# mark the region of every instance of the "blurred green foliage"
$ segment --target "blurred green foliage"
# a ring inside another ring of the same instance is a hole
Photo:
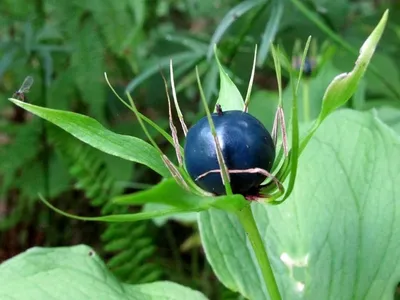
[[[140,111],[164,128],[168,128],[167,104],[164,85],[160,73],[168,74],[169,59],[173,59],[178,96],[187,123],[193,123],[204,114],[197,87],[194,67],[198,65],[207,100],[212,103],[218,95],[218,70],[213,60],[213,46],[217,42],[221,61],[244,95],[246,91],[255,43],[259,47],[254,88],[250,111],[271,129],[277,101],[276,80],[269,48],[270,41],[274,40],[286,53],[291,53],[311,35],[314,39],[311,52],[316,65],[311,74],[301,82],[302,96],[299,100],[300,119],[305,123],[314,119],[320,110],[323,94],[328,84],[336,74],[350,70],[360,45],[375,25],[386,8],[390,8],[389,24],[365,78],[349,105],[358,110],[377,108],[383,120],[397,124],[400,119],[398,111],[389,108],[400,108],[400,26],[397,21],[400,16],[400,5],[394,1],[260,0],[235,1],[231,0],[208,1],[192,0],[106,0],[102,1],[86,0],[57,1],[51,0],[1,0],[0,5],[0,262],[33,245],[53,246],[86,243],[95,246],[108,257],[109,267],[123,280],[131,283],[146,282],[166,278],[199,288],[213,299],[237,299],[218,284],[204,257],[200,242],[192,238],[198,234],[194,219],[176,220],[160,224],[146,223],[123,225],[82,224],[50,213],[47,208],[37,204],[38,192],[57,203],[57,207],[76,214],[95,215],[124,211],[111,205],[108,200],[113,196],[142,189],[158,182],[161,178],[146,168],[101,153],[80,143],[59,129],[20,110],[6,101],[18,88],[28,74],[36,79],[26,99],[31,103],[58,109],[71,110],[94,117],[107,127],[117,132],[145,138],[132,113],[119,103],[107,87],[103,76],[105,71],[118,91],[130,91]],[[150,132],[167,154],[174,151],[156,131]],[[291,94],[289,90],[284,96],[285,105],[290,106]],[[133,278],[129,272],[134,268],[142,268]],[[287,72],[282,71],[286,84],[289,80]]]

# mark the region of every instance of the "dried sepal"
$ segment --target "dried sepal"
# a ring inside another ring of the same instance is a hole
[[[283,107],[279,106],[278,107],[275,116],[271,133],[271,136],[273,140],[275,146],[277,146],[277,138],[279,126],[282,136],[282,145],[285,157],[288,157],[287,135],[285,119],[284,114]]]
[[[185,137],[187,134],[188,130],[186,125],[184,119],[182,112],[181,112],[177,98],[175,85],[174,80],[173,67],[172,60],[170,60],[170,76],[172,92],[176,110],[183,130]]]
[[[141,119],[147,123],[160,133],[173,147],[174,145],[173,138],[163,129],[159,126],[153,121],[144,115],[139,112],[137,112]],[[109,87],[113,93],[121,103],[133,112],[134,112],[133,108],[127,102],[122,99],[112,86],[108,79],[107,73],[105,71],[104,73],[105,79]],[[182,147],[181,150],[182,152]]]
[[[162,72],[161,71],[161,75],[163,79],[165,87],[165,89],[167,97],[168,104],[169,120],[169,124],[171,131],[173,139],[174,146],[179,166],[183,166],[183,156],[179,142],[177,131],[177,130],[173,122],[172,111],[170,96],[169,95],[168,84]]]
[[[261,174],[271,179],[273,183],[275,183],[276,186],[279,190],[284,191],[283,185],[281,183],[275,176],[266,170],[259,168],[249,168],[251,169],[233,170],[232,169],[228,170],[229,174],[233,174],[252,173],[256,173]],[[196,181],[204,177],[209,174],[214,173],[221,173],[221,169],[214,169],[216,170],[211,170],[204,173],[200,175],[195,179]]]
[[[290,73],[290,80],[292,88],[293,99],[292,104],[292,143],[292,147],[286,164],[282,167],[283,171],[280,175],[281,180],[284,181],[290,175],[288,186],[286,192],[283,196],[283,198],[278,201],[276,200],[272,201],[278,203],[283,203],[290,195],[293,190],[297,173],[298,163],[298,158],[300,154],[299,129],[297,108],[298,90],[301,78],[303,71],[304,63],[307,56],[308,51],[311,40],[311,37],[309,37],[305,46],[302,58],[299,75],[297,81],[296,85],[294,85],[293,74],[293,69]]]
[[[250,101],[251,92],[254,79],[256,65],[257,57],[257,45],[256,43],[254,54],[253,65],[248,87],[245,99],[244,108],[244,112],[248,112],[248,108]]]
[[[283,103],[282,82],[281,67],[280,56],[281,56],[279,48],[277,50],[271,43],[271,50],[274,62],[275,69],[278,86],[278,104],[273,125],[272,132],[272,137],[276,146],[277,144],[278,127],[279,125],[282,137],[282,145],[284,152],[286,158],[288,155],[287,136],[286,129],[286,125],[284,115]]]
[[[127,92],[127,96],[132,106],[134,112],[143,130],[148,138],[152,144],[159,152],[164,163],[170,172],[172,176],[177,182],[180,186],[189,191],[191,190],[179,171],[171,161],[164,155],[162,151],[155,142],[149,133],[146,127],[138,114],[138,111],[132,99],[129,94]]]
[[[278,110],[276,110],[274,119],[273,124],[273,126],[271,132],[271,136],[274,143],[275,147],[277,146],[277,138],[278,122]]]
[[[188,185],[177,168],[176,167],[168,158],[167,156],[163,154],[162,156],[161,156],[164,163],[170,172],[172,176],[179,185],[184,189],[191,191],[190,187]]]

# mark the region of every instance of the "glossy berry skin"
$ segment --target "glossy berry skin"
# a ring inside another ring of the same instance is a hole
[[[240,111],[228,111],[212,114],[212,117],[225,161],[229,170],[241,170],[253,168],[260,168],[269,171],[271,170],[275,156],[275,148],[270,134],[263,125],[263,124],[250,114]],[[187,135],[184,149],[186,169],[193,180],[208,171],[219,169],[214,139],[211,132],[207,117],[203,117],[194,126],[190,128]],[[230,174],[232,191],[236,194],[249,195],[257,193],[257,189],[267,176],[257,173],[241,173],[239,174]],[[197,185],[207,191],[217,195],[221,195],[225,194],[225,188],[222,182],[220,173],[211,173],[195,181]]]

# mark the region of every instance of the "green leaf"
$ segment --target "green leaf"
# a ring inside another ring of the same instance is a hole
[[[211,64],[207,72],[203,78],[203,88],[205,96],[207,103],[211,103],[211,98],[219,92],[217,82],[218,82],[219,68],[218,64]],[[202,103],[200,101],[198,110],[200,114],[200,112],[204,112],[204,107]]]
[[[208,44],[196,38],[196,37],[197,36],[193,35],[178,33],[174,32],[174,34],[169,34],[166,36],[166,40],[183,46],[195,52],[203,53],[204,54],[207,52],[208,48]]]
[[[228,75],[224,70],[218,58],[216,47],[215,48],[215,57],[219,68],[220,80],[220,87],[219,96],[216,103],[221,105],[223,111],[232,110],[244,110],[244,100],[238,89],[231,79],[230,79]]]
[[[1,59],[0,60],[0,77],[3,77],[3,75],[9,68],[11,66],[17,51],[16,47],[10,49],[3,54]]]
[[[192,225],[196,223],[197,219],[197,213],[190,212],[190,213],[175,215],[164,217],[160,217],[152,219],[152,220],[157,226],[161,227],[165,225],[169,220],[173,220],[179,223],[187,224],[191,224]],[[167,205],[154,203],[146,203],[143,208],[143,212],[149,212],[164,209],[168,207]]]
[[[170,206],[176,207],[187,208],[198,206],[202,202],[210,198],[206,197],[199,196],[180,187],[174,178],[171,178],[164,180],[152,188],[144,191],[138,192],[131,194],[119,196],[113,199],[114,204],[133,205],[139,205],[147,203],[157,203],[166,204]]]
[[[179,186],[179,184],[172,178],[164,180],[150,189],[143,191],[117,197],[113,199],[114,204],[133,205],[139,205],[149,203],[155,203],[168,205],[170,209],[172,207],[186,209],[189,211],[197,211],[206,209],[212,207],[217,207],[223,209],[231,210],[240,209],[246,202],[243,197],[239,195],[211,197],[207,196],[200,196],[185,190]]]
[[[247,0],[241,2],[230,10],[224,17],[219,24],[211,39],[209,47],[207,57],[211,58],[216,43],[217,45],[224,34],[235,21],[247,12],[255,7],[264,3],[268,0]]]
[[[400,225],[400,187],[398,183],[400,179],[400,140],[397,134],[369,112],[359,112],[348,110],[342,110],[336,112],[322,125],[300,158],[298,174],[293,192],[284,204],[276,206],[254,203],[252,208],[257,224],[269,253],[283,299],[351,299],[358,300],[393,299],[393,292],[400,279],[400,266],[396,263],[400,258],[400,242],[398,238]],[[250,299],[268,299],[257,264],[245,233],[235,217],[222,211],[211,210],[200,214],[199,222],[201,235],[208,259],[219,279],[229,288],[240,292]]]
[[[307,8],[307,6],[299,0],[290,0],[303,15],[307,18],[313,23],[332,40],[336,42],[341,48],[350,53],[357,56],[357,49],[353,47],[346,41],[341,37],[339,33],[336,33],[323,21],[319,17],[316,12],[314,12]],[[400,95],[399,89],[386,79],[388,77],[381,73],[380,69],[374,63],[370,67],[371,72],[385,85],[388,91],[390,91],[391,95],[398,99],[399,99]],[[387,14],[388,10],[384,13]]]
[[[257,60],[257,66],[260,67],[264,64],[268,56],[268,52],[271,44],[274,40],[276,34],[278,30],[283,13],[284,9],[284,1],[279,0],[275,0],[273,3],[272,9],[270,13],[270,17],[266,25],[264,32],[263,32]]]
[[[388,16],[388,11],[386,11],[378,24],[370,35],[361,47],[359,56],[352,71],[348,73],[343,73],[335,77],[326,90],[323,99],[321,111],[315,123],[306,136],[301,142],[300,153],[303,151],[312,136],[326,117],[336,109],[346,103],[356,91],[359,83],[367,69],[369,63],[372,57],[384,30]]]
[[[69,75],[73,78],[78,88],[83,100],[89,107],[90,114],[101,121],[105,120],[104,111],[104,105],[106,101],[106,97],[102,75],[105,68],[105,50],[102,38],[97,29],[97,25],[92,19],[83,25],[79,32],[79,38],[75,39],[76,43],[74,51],[72,51],[71,62],[73,74]],[[70,93],[73,88],[69,85],[70,91],[66,94]]]
[[[122,55],[124,48],[128,45],[132,46],[131,44],[134,40],[135,35],[138,34],[138,30],[140,30],[140,18],[136,23],[129,9],[129,1],[105,1],[100,4],[95,1],[86,1],[87,8],[91,13],[102,34],[106,43],[113,52],[118,55]],[[142,9],[140,4],[136,4],[136,14]],[[92,53],[90,50],[88,54]]]
[[[80,114],[64,111],[45,108],[26,103],[15,99],[8,99],[17,105],[34,114],[58,126],[85,143],[106,153],[128,160],[146,165],[164,177],[170,177],[169,173],[156,149],[144,141],[134,137],[113,133],[105,128],[97,121],[89,117]]]
[[[68,68],[62,72],[54,79],[49,87],[49,91],[48,92],[51,97],[48,97],[46,105],[54,109],[68,110],[71,104],[71,100],[75,97],[76,90],[70,87],[75,85],[75,81],[79,83],[80,79],[75,77],[78,71],[73,68]],[[98,97],[97,92],[94,94],[89,94],[89,98],[83,98],[82,97],[83,101],[87,101],[93,97]],[[100,107],[104,107],[103,104],[95,103],[92,102],[91,105],[96,105]],[[103,89],[103,84],[100,87],[95,84],[94,88],[99,88]],[[81,91],[83,96],[86,97],[88,93]],[[104,97],[103,93],[99,93],[99,96]],[[100,68],[100,72],[104,71]],[[89,91],[93,90],[91,88]]]
[[[388,16],[388,11],[386,11],[377,26],[362,46],[360,50],[360,54],[356,62],[353,70],[349,73],[344,73],[337,76],[334,79],[328,87],[325,93],[319,118],[321,121],[334,110],[347,102],[357,89],[360,80],[364,74],[373,55],[376,47],[383,33]]]
[[[155,211],[151,211],[129,214],[116,214],[100,216],[96,217],[80,216],[71,214],[63,211],[57,208],[50,203],[41,196],[41,201],[50,208],[54,211],[62,215],[73,219],[85,221],[111,222],[134,222],[156,218],[160,217],[171,216],[189,212],[196,212],[204,210],[208,208],[207,206],[196,207],[192,209],[182,208],[177,208],[169,206],[160,210]]]
[[[113,276],[93,249],[85,245],[80,245],[69,247],[45,248],[34,247],[16,256],[0,265],[0,281],[2,285],[0,292],[0,298],[17,300],[34,299],[82,300],[92,299],[123,300],[163,299],[167,300],[180,299],[206,300],[207,298],[202,294],[189,288],[167,281],[163,281],[145,284],[132,285],[121,283]]]
[[[205,54],[191,51],[187,51],[185,52],[179,53],[169,56],[161,58],[157,60],[151,65],[147,66],[146,70],[129,82],[126,88],[126,92],[132,93],[140,84],[144,82],[152,76],[159,72],[160,70],[169,66],[171,59],[176,67],[180,64],[185,63],[189,61],[193,61],[194,62],[201,58]]]
[[[386,124],[392,128],[397,134],[400,134],[400,110],[389,106],[384,106],[377,108],[376,111],[375,111],[379,119],[380,119]]]
[[[159,210],[149,210],[137,213],[114,214],[94,217],[74,215],[63,211],[57,208],[40,195],[40,200],[51,209],[60,214],[70,218],[86,221],[115,222],[133,222],[155,218],[175,216],[180,214],[203,211],[212,208],[217,208],[222,210],[235,212],[242,209],[248,203],[243,196],[238,194],[234,195],[222,196],[215,197],[201,196],[188,192],[179,186],[179,185],[172,177],[164,181],[148,190],[113,199],[116,203],[123,204],[136,205],[149,203],[158,204],[163,204]]]

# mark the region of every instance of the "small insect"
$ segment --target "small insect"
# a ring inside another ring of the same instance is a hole
[[[219,113],[217,114],[221,116],[223,113],[222,108],[220,104],[216,104],[216,112]]]
[[[23,101],[27,98],[25,94],[29,92],[29,90],[32,85],[34,81],[32,76],[27,76],[24,80],[21,86],[13,95],[13,97]]]

